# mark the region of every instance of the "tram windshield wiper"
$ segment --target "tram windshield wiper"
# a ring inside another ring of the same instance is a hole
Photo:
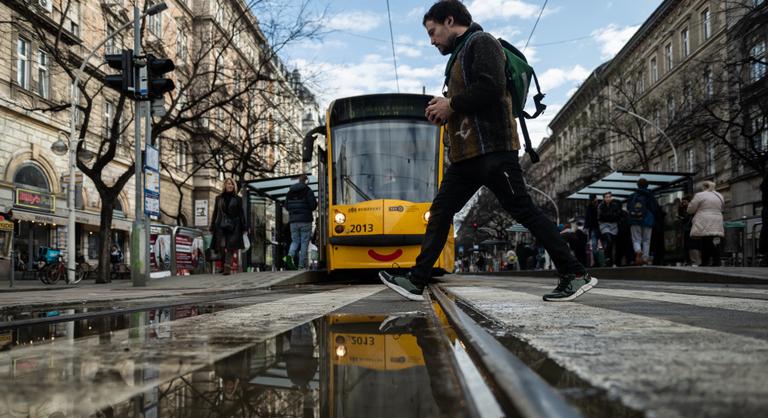
[[[354,183],[348,175],[342,175],[342,178],[344,182],[345,182],[356,192],[364,199],[368,201],[372,199]]]

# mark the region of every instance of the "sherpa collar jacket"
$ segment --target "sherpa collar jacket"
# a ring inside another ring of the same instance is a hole
[[[500,43],[491,35],[484,32],[478,24],[472,23],[467,32],[457,39],[456,44],[460,45],[464,39],[463,46],[452,54],[457,54],[451,68],[447,69],[447,95],[454,111],[445,124],[450,161],[455,162],[494,152],[520,150],[520,145],[516,125],[512,110],[512,99],[506,88],[505,65],[505,57]]]

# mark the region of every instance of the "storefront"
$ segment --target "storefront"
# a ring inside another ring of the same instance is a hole
[[[56,247],[56,233],[58,226],[65,222],[65,218],[56,216],[56,196],[52,194],[50,182],[45,173],[38,165],[32,162],[26,162],[16,172],[13,179],[15,188],[13,194],[13,209],[15,225],[15,235],[14,246],[19,258],[26,266],[30,270],[40,247]],[[25,268],[19,265],[20,270]]]

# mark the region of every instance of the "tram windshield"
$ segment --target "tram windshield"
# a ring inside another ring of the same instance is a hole
[[[333,167],[333,196],[334,204],[353,204],[369,200],[386,199],[395,199],[413,202],[423,202],[432,200],[437,190],[437,176],[439,128],[427,122],[411,120],[379,120],[347,124],[334,128],[332,132]]]

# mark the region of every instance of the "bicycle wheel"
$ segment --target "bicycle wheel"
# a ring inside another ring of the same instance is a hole
[[[44,284],[50,284],[48,281],[48,271],[47,271],[50,266],[46,265],[41,268],[38,268],[35,272],[36,277]]]
[[[66,268],[61,262],[50,265],[47,271],[48,271],[47,278],[48,284],[56,284],[66,273]]]
[[[76,284],[80,282],[85,276],[87,273],[81,264],[78,264],[76,268],[75,274],[74,277],[74,281],[69,283],[70,284]]]

